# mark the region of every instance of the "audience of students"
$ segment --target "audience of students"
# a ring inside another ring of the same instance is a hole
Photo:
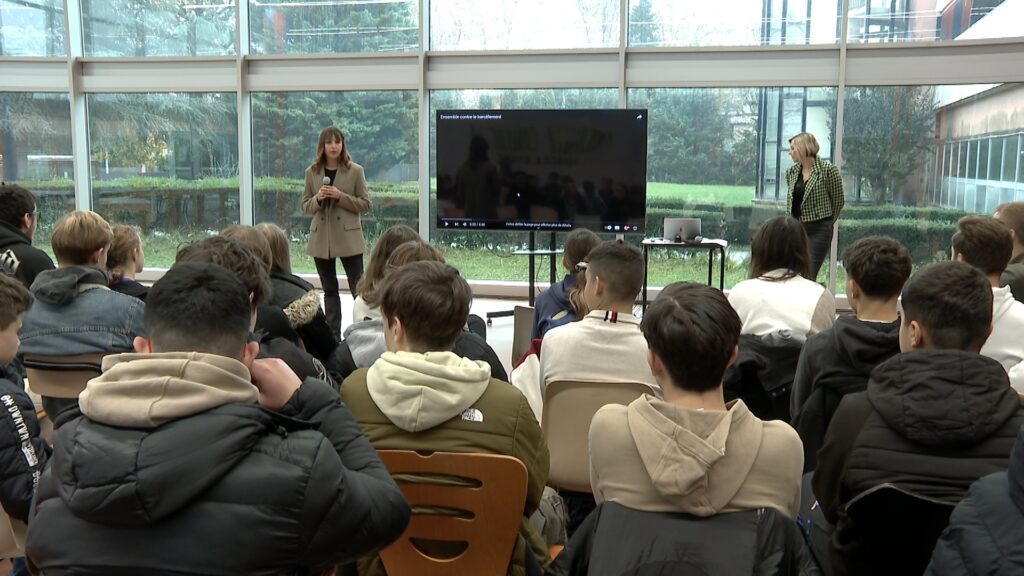
[[[828,558],[834,574],[846,574],[849,566],[881,565],[884,559],[859,557],[855,551],[864,538],[845,508],[855,496],[883,484],[892,484],[902,490],[949,503],[958,503],[976,479],[1006,469],[1014,440],[1024,420],[1024,409],[1017,394],[1010,388],[1006,373],[998,362],[979,353],[992,327],[992,288],[987,278],[976,268],[959,262],[944,262],[919,270],[906,284],[901,298],[900,354],[875,368],[864,392],[847,395],[840,404],[827,431],[812,479],[813,491],[827,520],[835,526]]]
[[[141,236],[136,228],[122,224],[112,226],[112,240],[106,263],[111,289],[117,292],[138,298],[144,302],[148,291],[147,286],[135,280],[135,275],[142,271],[145,263],[145,256],[141,240]]]
[[[549,560],[547,545],[527,522],[540,503],[548,475],[548,449],[542,438],[540,427],[523,395],[516,388],[491,377],[487,363],[462,357],[450,350],[461,333],[473,296],[468,284],[453,267],[434,261],[417,261],[386,275],[381,291],[380,304],[387,350],[371,367],[354,372],[342,385],[342,397],[375,449],[489,453],[511,455],[524,463],[528,472],[527,496],[518,538],[511,559],[509,574],[524,575],[529,564],[544,566]],[[361,575],[385,573],[378,558],[368,558],[359,566]]]
[[[131,574],[154,573],[195,574],[317,574],[389,544],[406,528],[410,512],[407,502],[335,391],[321,380],[301,380],[280,360],[257,360],[258,345],[248,338],[257,314],[248,289],[230,272],[213,263],[177,263],[150,290],[144,319],[149,336],[134,339],[135,352],[107,358],[102,376],[91,381],[81,396],[81,412],[56,429],[55,456],[41,478],[27,542],[27,557],[44,574]]]
[[[926,576],[984,576],[1008,574],[1024,574],[1024,541],[1020,538],[1024,530],[1024,428],[1018,434],[1010,456],[1009,469],[986,476],[971,485],[967,497],[958,504],[952,513],[948,529],[944,531],[936,546],[926,572]]]
[[[809,337],[801,351],[791,394],[791,422],[803,441],[805,471],[814,470],[816,456],[835,411],[844,395],[865,390],[870,374],[875,367],[899,352],[899,296],[911,272],[912,263],[909,253],[899,242],[890,238],[874,236],[857,240],[844,251],[842,261],[846,275],[845,294],[855,315],[838,317],[832,327]]]
[[[38,224],[39,215],[35,196],[29,190],[17,185],[0,183],[0,272],[17,278],[25,287],[30,288],[39,272],[55,268],[53,262],[46,253],[31,244]]]
[[[619,241],[610,241],[601,244],[590,251],[585,264],[586,285],[583,296],[591,311],[581,320],[552,329],[545,335],[540,356],[540,380],[542,392],[548,383],[558,380],[576,380],[610,382],[643,382],[657,388],[657,382],[645,361],[647,346],[640,329],[640,322],[633,313],[634,303],[643,283],[644,263],[640,249]]]
[[[748,410],[742,400],[723,401],[722,376],[737,355],[741,324],[739,318],[721,291],[703,285],[676,283],[665,288],[647,310],[641,328],[648,347],[645,358],[664,395],[664,400],[646,395],[626,406],[608,405],[596,412],[590,428],[591,483],[596,502],[611,501],[639,511],[684,512],[703,517],[720,513],[769,507],[795,519],[799,507],[802,454],[801,441],[793,429],[782,421],[761,421]]]
[[[391,255],[397,247],[407,242],[421,241],[419,234],[409,226],[399,224],[388,229],[377,239],[369,263],[357,287],[358,294],[353,303],[353,322],[380,318],[378,303],[368,304],[364,296],[367,292],[376,294],[378,285],[382,282],[385,275],[388,261]]]
[[[144,304],[141,300],[109,289],[106,268],[107,255],[112,241],[112,230],[108,223],[95,212],[75,210],[57,221],[51,237],[51,245],[58,264],[58,268],[39,272],[31,288],[35,301],[22,320],[20,355],[69,356],[123,352],[132,349],[134,337],[145,335],[143,323]],[[43,397],[46,413],[54,420],[60,412],[77,403],[76,399]]]
[[[952,260],[968,263],[980,270],[991,284],[993,296],[992,330],[981,350],[982,354],[999,362],[1008,372],[1024,361],[1024,303],[1015,300],[1008,286],[1000,287],[1000,278],[1011,257],[1013,240],[1009,228],[999,220],[987,217],[966,216],[958,221],[957,229],[952,238]],[[1024,391],[1024,381],[1010,382],[1018,391]]]
[[[752,240],[749,279],[738,283],[730,290],[728,299],[739,315],[743,325],[742,334],[762,336],[785,330],[802,337],[820,332],[832,326],[836,313],[834,297],[828,290],[808,278],[810,268],[807,235],[802,224],[791,216],[778,216],[763,223]]]
[[[40,435],[40,428],[33,402],[27,394],[21,374],[13,363],[20,344],[18,336],[23,315],[33,303],[31,293],[15,278],[0,273],[0,401],[3,405],[4,416],[0,425],[0,505],[11,520],[10,525],[22,539],[39,476],[45,468],[49,455],[49,448]],[[10,576],[28,575],[24,559],[16,558]]]
[[[1007,225],[1010,229],[1013,242],[1013,247],[1011,259],[1000,278],[1000,286],[1008,286],[1015,297],[1018,301],[1024,302],[1024,201],[1003,203],[997,207],[994,217]]]
[[[576,229],[567,236],[563,253],[562,264],[567,273],[561,282],[554,284],[547,290],[538,295],[535,301],[531,339],[541,339],[551,329],[582,318],[589,311],[583,302],[582,289],[585,283],[585,272],[578,264],[584,261],[591,250],[600,244],[600,240],[596,234],[587,229]]]

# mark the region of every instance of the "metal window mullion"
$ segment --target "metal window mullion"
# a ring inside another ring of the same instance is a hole
[[[91,190],[91,179],[86,95],[81,91],[81,80],[82,68],[80,60],[84,52],[83,23],[79,0],[64,0],[65,28],[65,41],[67,53],[68,92],[70,112],[72,155],[72,168],[74,185],[75,207],[81,210],[91,210],[93,205]]]
[[[254,167],[252,137],[253,133],[251,95],[248,89],[248,62],[247,57],[250,51],[249,0],[236,0],[236,100],[239,184],[239,222],[244,225],[251,225],[255,223]]]
[[[620,10],[619,28],[620,30],[618,64],[618,108],[625,108],[627,105],[627,58],[628,36],[628,21],[629,17],[628,8],[628,0],[619,0]]]
[[[427,83],[428,65],[427,47],[429,46],[429,16],[430,4],[429,0],[419,0],[420,44],[418,58],[418,104],[419,108],[417,125],[418,135],[419,192],[418,197],[418,229],[421,239],[430,240],[430,134],[429,92]]]

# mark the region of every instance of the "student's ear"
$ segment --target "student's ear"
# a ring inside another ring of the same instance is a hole
[[[405,328],[399,317],[395,316],[393,319],[389,319],[385,316],[383,319],[384,327],[384,333],[387,350],[392,352],[403,351],[408,351]]]
[[[602,297],[604,293],[606,288],[604,280],[599,276],[593,275],[594,289],[594,293],[598,298]]]
[[[89,256],[89,264],[99,268],[106,268],[108,247],[103,247],[96,250]]]
[[[914,349],[921,349],[927,347],[928,337],[926,332],[921,324],[915,320],[911,320],[908,326],[911,348]]]
[[[133,347],[136,352],[142,354],[149,354],[153,353],[152,346],[152,341],[145,337],[140,336],[136,336],[133,341]]]
[[[726,368],[727,369],[733,365],[737,359],[738,355],[738,343],[731,351],[729,357],[727,361]]]
[[[661,361],[651,348],[648,348],[647,353],[647,361],[651,371],[655,378],[657,380],[663,377],[665,369],[663,364]]]
[[[247,368],[251,368],[252,364],[259,354],[259,342],[247,341],[243,348],[240,360]]]
[[[33,221],[34,217],[32,213],[26,212],[22,217],[19,226],[23,232],[27,232],[32,229]]]
[[[964,256],[960,253],[956,252],[956,250],[951,248],[952,261],[959,262],[965,262],[965,260]]]

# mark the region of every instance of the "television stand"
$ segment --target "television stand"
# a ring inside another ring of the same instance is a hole
[[[536,272],[535,261],[538,256],[548,256],[550,264],[550,286],[557,282],[555,256],[563,252],[556,247],[556,233],[551,231],[549,249],[538,250],[536,246],[536,231],[529,231],[529,250],[517,250],[512,253],[517,256],[527,256],[529,265],[528,284],[528,304],[532,308],[535,303]],[[504,311],[487,312],[486,317],[486,326],[492,326],[492,319],[502,317],[510,317],[514,315],[514,310],[502,310]]]

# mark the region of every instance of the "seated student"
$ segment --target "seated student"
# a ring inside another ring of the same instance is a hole
[[[801,223],[789,216],[778,216],[763,223],[752,240],[749,279],[739,283],[730,291],[728,299],[739,315],[743,324],[743,334],[762,336],[789,329],[794,335],[805,336],[825,330],[833,324],[836,314],[834,297],[829,291],[807,277],[810,271],[810,259],[806,234]]]
[[[143,324],[144,303],[138,299],[110,290],[105,269],[108,251],[112,240],[112,232],[108,223],[96,213],[87,211],[73,211],[59,220],[51,236],[51,245],[58,262],[58,268],[40,272],[31,288],[35,301],[23,319],[19,355],[68,356],[122,352],[131,350],[134,337],[146,334]],[[76,399],[43,397],[44,407],[54,421],[61,410],[77,403]]]
[[[382,281],[360,290],[360,297],[365,298],[363,305],[367,306],[365,315],[369,319],[351,324],[344,332],[344,339],[339,347],[340,373],[346,377],[358,368],[370,367],[387,349],[384,334],[384,327],[379,306],[386,282]],[[451,350],[458,355],[487,362],[491,369],[491,377],[507,382],[508,377],[498,356],[482,337],[466,329],[459,334]],[[429,261],[444,263],[444,258],[436,247],[420,240],[401,243],[392,253],[383,269],[384,278],[412,262]]]
[[[584,260],[592,249],[601,243],[596,234],[586,229],[578,229],[571,232],[566,239],[562,264],[567,273],[563,280],[536,297],[531,339],[541,339],[551,329],[579,319],[586,315],[579,303],[583,296],[578,289],[585,280],[585,274],[582,268],[577,269],[577,265]],[[572,294],[578,294],[577,303],[572,300]]]
[[[908,281],[902,293],[900,339],[901,353],[875,368],[864,392],[846,395],[834,415],[817,458],[818,462],[812,478],[813,491],[826,518],[835,527],[828,556],[835,574],[847,574],[846,566],[880,563],[885,559],[864,557],[854,552],[865,539],[845,509],[852,498],[881,484],[890,483],[903,490],[950,503],[960,502],[975,479],[1006,469],[1013,442],[1024,419],[1024,409],[1016,393],[1010,388],[1005,371],[995,360],[979,354],[992,326],[992,289],[982,272],[964,263],[944,262],[923,268]]]
[[[684,512],[699,516],[769,507],[795,519],[799,507],[802,446],[796,432],[783,421],[761,421],[748,410],[741,399],[726,403],[723,398],[722,376],[737,355],[741,323],[721,291],[699,284],[675,283],[665,288],[646,312],[641,328],[648,347],[645,359],[663,392],[664,400],[646,395],[626,406],[609,405],[598,410],[590,427],[591,484],[596,502],[612,501],[637,511]]]
[[[1009,228],[999,220],[987,217],[966,216],[957,222],[957,229],[952,238],[952,256],[954,260],[970,264],[985,274],[992,287],[993,299],[992,330],[980,353],[997,361],[1008,371],[1024,361],[1024,304],[1015,300],[1009,287],[1000,287],[1000,278],[1011,257],[1013,240]],[[1024,382],[1010,382],[1016,388],[1024,391]]]
[[[259,254],[242,242],[223,236],[212,236],[181,247],[176,254],[175,265],[187,262],[201,262],[217,264],[229,270],[246,286],[256,310],[254,337],[259,343],[260,358],[281,358],[302,379],[310,377],[331,381],[326,369],[320,361],[296,346],[297,336],[289,338],[286,331],[291,330],[286,317],[280,309],[264,304],[271,290],[268,268]]]
[[[37,274],[43,271],[53,269],[54,265],[49,256],[41,250],[31,245],[37,227],[39,215],[35,196],[25,188],[12,184],[0,183],[0,272],[17,278],[27,288],[31,287]]]
[[[409,226],[399,224],[392,227],[383,232],[376,242],[368,265],[357,287],[358,295],[353,302],[353,322],[357,322],[370,319],[380,319],[380,312],[376,302],[368,304],[363,294],[369,292],[376,294],[378,286],[383,280],[389,258],[397,247],[407,242],[421,241],[419,234]]]
[[[548,474],[548,451],[538,424],[524,396],[516,388],[490,377],[490,368],[483,362],[461,357],[450,350],[462,330],[472,297],[470,287],[454,268],[439,262],[422,261],[411,263],[386,276],[380,301],[388,350],[368,369],[357,370],[342,384],[342,398],[376,449],[471,452],[511,455],[524,463],[529,473],[526,503],[509,574],[524,575],[529,553],[543,567],[549,559],[546,545],[526,520],[538,509]],[[378,558],[361,562],[360,575],[384,573]]]
[[[1010,229],[1013,241],[1013,247],[1011,259],[1000,278],[1000,286],[1008,286],[1015,297],[1018,301],[1024,302],[1024,202],[1018,201],[1001,204],[997,207],[994,217],[1007,225]]]
[[[619,382],[641,382],[657,387],[657,382],[644,360],[647,350],[638,319],[633,315],[634,303],[643,283],[644,271],[643,257],[639,249],[619,241],[609,241],[596,246],[588,255],[585,269],[586,285],[583,296],[590,311],[582,320],[552,329],[545,335],[540,356],[540,379],[542,391],[551,382],[558,380],[573,380]]]
[[[899,352],[899,314],[897,308],[899,296],[911,272],[912,263],[909,253],[899,242],[887,237],[874,236],[859,239],[844,251],[842,260],[846,275],[845,292],[855,315],[839,317],[831,328],[809,337],[801,350],[791,397],[792,424],[803,441],[805,471],[814,470],[816,455],[832,417],[844,395],[865,390],[872,369]]]
[[[138,298],[144,302],[149,288],[135,280],[135,275],[143,270],[145,258],[140,235],[136,228],[127,225],[119,224],[112,226],[112,240],[106,263],[111,289],[117,292]]]
[[[149,338],[136,338],[135,352],[106,358],[103,375],[90,381],[81,398],[81,412],[68,414],[55,439],[56,454],[40,480],[26,555],[43,574],[315,574],[391,543],[406,528],[411,510],[350,413],[326,383],[312,379],[302,381],[279,360],[255,360],[259,346],[248,339],[256,314],[248,289],[230,272],[217,265],[196,262],[176,264],[150,289],[145,318]]]
[[[1010,456],[1008,470],[985,476],[971,485],[967,497],[958,504],[951,515],[948,529],[944,531],[934,550],[926,576],[984,576],[1002,574],[1024,574],[1024,541],[1019,537],[1024,531],[1024,428],[1018,434]]]
[[[44,469],[49,455],[48,445],[40,436],[40,429],[33,402],[27,394],[20,372],[11,364],[17,354],[19,343],[18,335],[23,314],[31,307],[32,297],[29,291],[15,278],[0,273],[0,399],[4,407],[3,423],[0,427],[0,501],[6,514],[13,520],[12,527],[19,531],[23,531],[28,520],[30,508],[39,476]],[[29,574],[22,558],[13,559],[14,565],[11,574],[19,576]]]
[[[271,256],[270,277],[272,291],[268,301],[269,305],[282,309],[289,321],[300,337],[306,350],[326,364],[330,363],[338,344],[338,338],[327,323],[326,316],[321,306],[320,298],[313,285],[292,273],[288,240],[283,230],[272,223],[261,223],[254,227],[267,241]]]

